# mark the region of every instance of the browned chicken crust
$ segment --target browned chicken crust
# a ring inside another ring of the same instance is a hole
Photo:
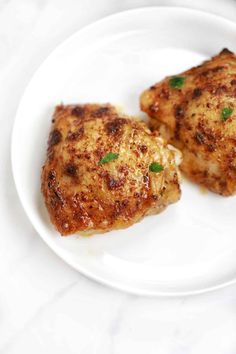
[[[218,55],[198,66],[177,75],[177,85],[170,76],[146,90],[141,97],[141,109],[150,116],[150,123],[153,129],[158,128],[168,141],[180,149],[183,154],[182,171],[195,182],[202,184],[212,191],[227,196],[236,193],[236,56],[227,49],[223,49]]]
[[[80,105],[57,106],[53,118],[53,125],[48,141],[47,160],[42,170],[41,185],[47,208],[52,222],[62,235],[67,235],[82,231],[87,233],[104,232],[114,229],[125,228],[136,222],[146,215],[159,212],[169,204],[177,201],[180,197],[180,192],[178,172],[176,161],[179,157],[179,153],[173,148],[167,146],[163,139],[152,133],[142,121],[119,114],[113,106],[109,105],[86,104]],[[149,171],[149,166],[154,162],[160,164],[164,169],[158,172]],[[104,159],[109,153],[113,153],[113,159],[109,162],[104,163]]]

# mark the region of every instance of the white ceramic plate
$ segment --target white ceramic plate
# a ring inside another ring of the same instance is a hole
[[[105,284],[133,293],[149,295],[171,295],[197,293],[218,288],[235,281],[236,275],[236,221],[235,217],[236,197],[225,198],[209,193],[202,193],[199,187],[184,181],[182,187],[183,192],[181,201],[170,207],[160,215],[147,217],[139,223],[125,230],[112,232],[87,238],[76,236],[61,238],[51,225],[40,192],[40,177],[41,167],[45,159],[46,147],[54,106],[60,103],[95,102],[109,102],[123,106],[126,112],[141,115],[139,109],[139,96],[142,91],[165,76],[177,73],[193,66],[217,53],[224,47],[236,51],[236,24],[222,18],[202,12],[180,8],[157,7],[137,9],[110,16],[91,25],[76,33],[56,49],[39,68],[33,77],[24,94],[17,113],[12,142],[12,159],[14,176],[18,192],[23,205],[32,223],[45,242],[64,260],[82,273]]]

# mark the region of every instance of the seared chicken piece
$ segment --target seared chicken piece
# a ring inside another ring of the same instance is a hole
[[[153,134],[142,121],[120,114],[112,105],[85,104],[87,105],[78,105],[58,106],[55,111],[53,119],[53,125],[48,142],[47,159],[42,171],[41,186],[51,221],[62,235],[67,235],[79,232],[84,232],[88,234],[108,231],[127,227],[138,221],[147,214],[158,213],[169,204],[177,201],[180,197],[179,177],[177,165],[181,154],[174,148],[168,146],[158,134]]]
[[[150,116],[150,124],[153,129],[160,129],[161,134],[171,143],[182,151],[183,155],[182,170],[190,179],[205,186],[214,192],[227,196],[236,193],[236,56],[225,48],[218,55],[198,66],[173,77],[168,77],[145,91],[141,97],[141,109]]]

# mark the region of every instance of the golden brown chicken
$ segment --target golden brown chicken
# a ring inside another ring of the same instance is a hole
[[[180,197],[179,179],[177,161],[180,157],[180,153],[173,148],[167,146],[157,134],[153,134],[142,121],[120,114],[112,105],[85,104],[87,105],[78,105],[58,106],[55,111],[53,119],[53,125],[48,142],[47,159],[42,171],[41,185],[47,208],[52,222],[62,235],[66,235],[83,231],[87,234],[128,227],[148,214],[157,213],[169,204],[177,201]]]
[[[141,109],[151,117],[150,122],[153,129],[158,128],[164,137],[182,151],[183,157],[181,168],[190,179],[205,186],[216,193],[227,196],[236,193],[236,56],[225,48],[218,55],[198,66],[173,77],[168,77],[145,91],[141,97]]]

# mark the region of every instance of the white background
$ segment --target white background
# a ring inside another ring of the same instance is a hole
[[[17,197],[12,177],[10,158],[10,137],[17,105],[25,87],[35,69],[57,44],[83,26],[108,14],[134,7],[153,5],[169,5],[193,7],[216,13],[236,21],[236,2],[232,0],[184,1],[172,0],[166,1],[120,0],[0,0],[0,118],[1,122],[0,135],[0,300],[0,353],[49,353],[68,354],[72,353],[87,354],[137,354],[141,353],[154,354],[236,354],[236,285],[216,292],[199,296],[180,298],[147,298],[130,295],[107,288],[83,277],[61,261],[41,240],[28,221]]]

